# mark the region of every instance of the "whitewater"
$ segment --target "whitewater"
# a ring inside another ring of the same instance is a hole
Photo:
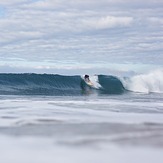
[[[42,163],[46,162],[51,163],[58,163],[73,162],[84,163],[106,163],[110,162],[117,163],[124,163],[128,162],[137,163],[152,162],[162,163],[163,159],[163,138],[163,83],[163,70],[159,69],[146,73],[138,74],[127,76],[120,76],[112,74],[108,74],[90,75],[90,79],[95,87],[88,86],[83,79],[83,75],[74,75],[44,74],[26,73],[22,74],[0,73],[0,142],[1,146],[0,151],[0,160],[6,163],[16,162],[17,163]]]

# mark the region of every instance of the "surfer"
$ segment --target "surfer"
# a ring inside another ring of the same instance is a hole
[[[93,84],[89,78],[89,75],[85,75],[84,78],[85,82],[90,86],[93,86]]]
[[[90,82],[89,75],[85,75],[84,78],[86,82]]]

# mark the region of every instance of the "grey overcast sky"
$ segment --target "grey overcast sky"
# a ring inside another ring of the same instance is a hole
[[[87,0],[0,0],[0,72],[29,72],[55,72],[55,70],[72,70],[96,68],[97,69],[105,69],[112,67],[116,69],[132,70],[142,66],[163,66],[163,0],[157,0]]]

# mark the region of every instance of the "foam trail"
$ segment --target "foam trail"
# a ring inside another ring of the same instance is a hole
[[[150,92],[159,93],[163,93],[163,70],[156,70],[154,71],[153,71],[147,74],[142,74],[134,76],[130,78],[126,79],[123,80],[123,83],[126,89],[134,92],[147,93],[152,93]]]

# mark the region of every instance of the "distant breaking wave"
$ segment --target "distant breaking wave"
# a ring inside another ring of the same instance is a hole
[[[93,88],[87,85],[84,81],[82,77],[78,75],[74,76],[68,76],[49,74],[0,74],[0,95],[34,95],[57,96],[78,96],[90,94],[94,94],[95,93],[100,95],[103,94],[107,95],[112,94],[121,94],[126,93],[130,91],[135,92],[139,92],[148,93],[152,92],[163,93],[163,71],[157,71],[144,75],[138,75],[133,77],[127,78],[119,78],[115,76],[107,75],[100,75],[90,76],[91,81],[93,82],[94,86]]]

